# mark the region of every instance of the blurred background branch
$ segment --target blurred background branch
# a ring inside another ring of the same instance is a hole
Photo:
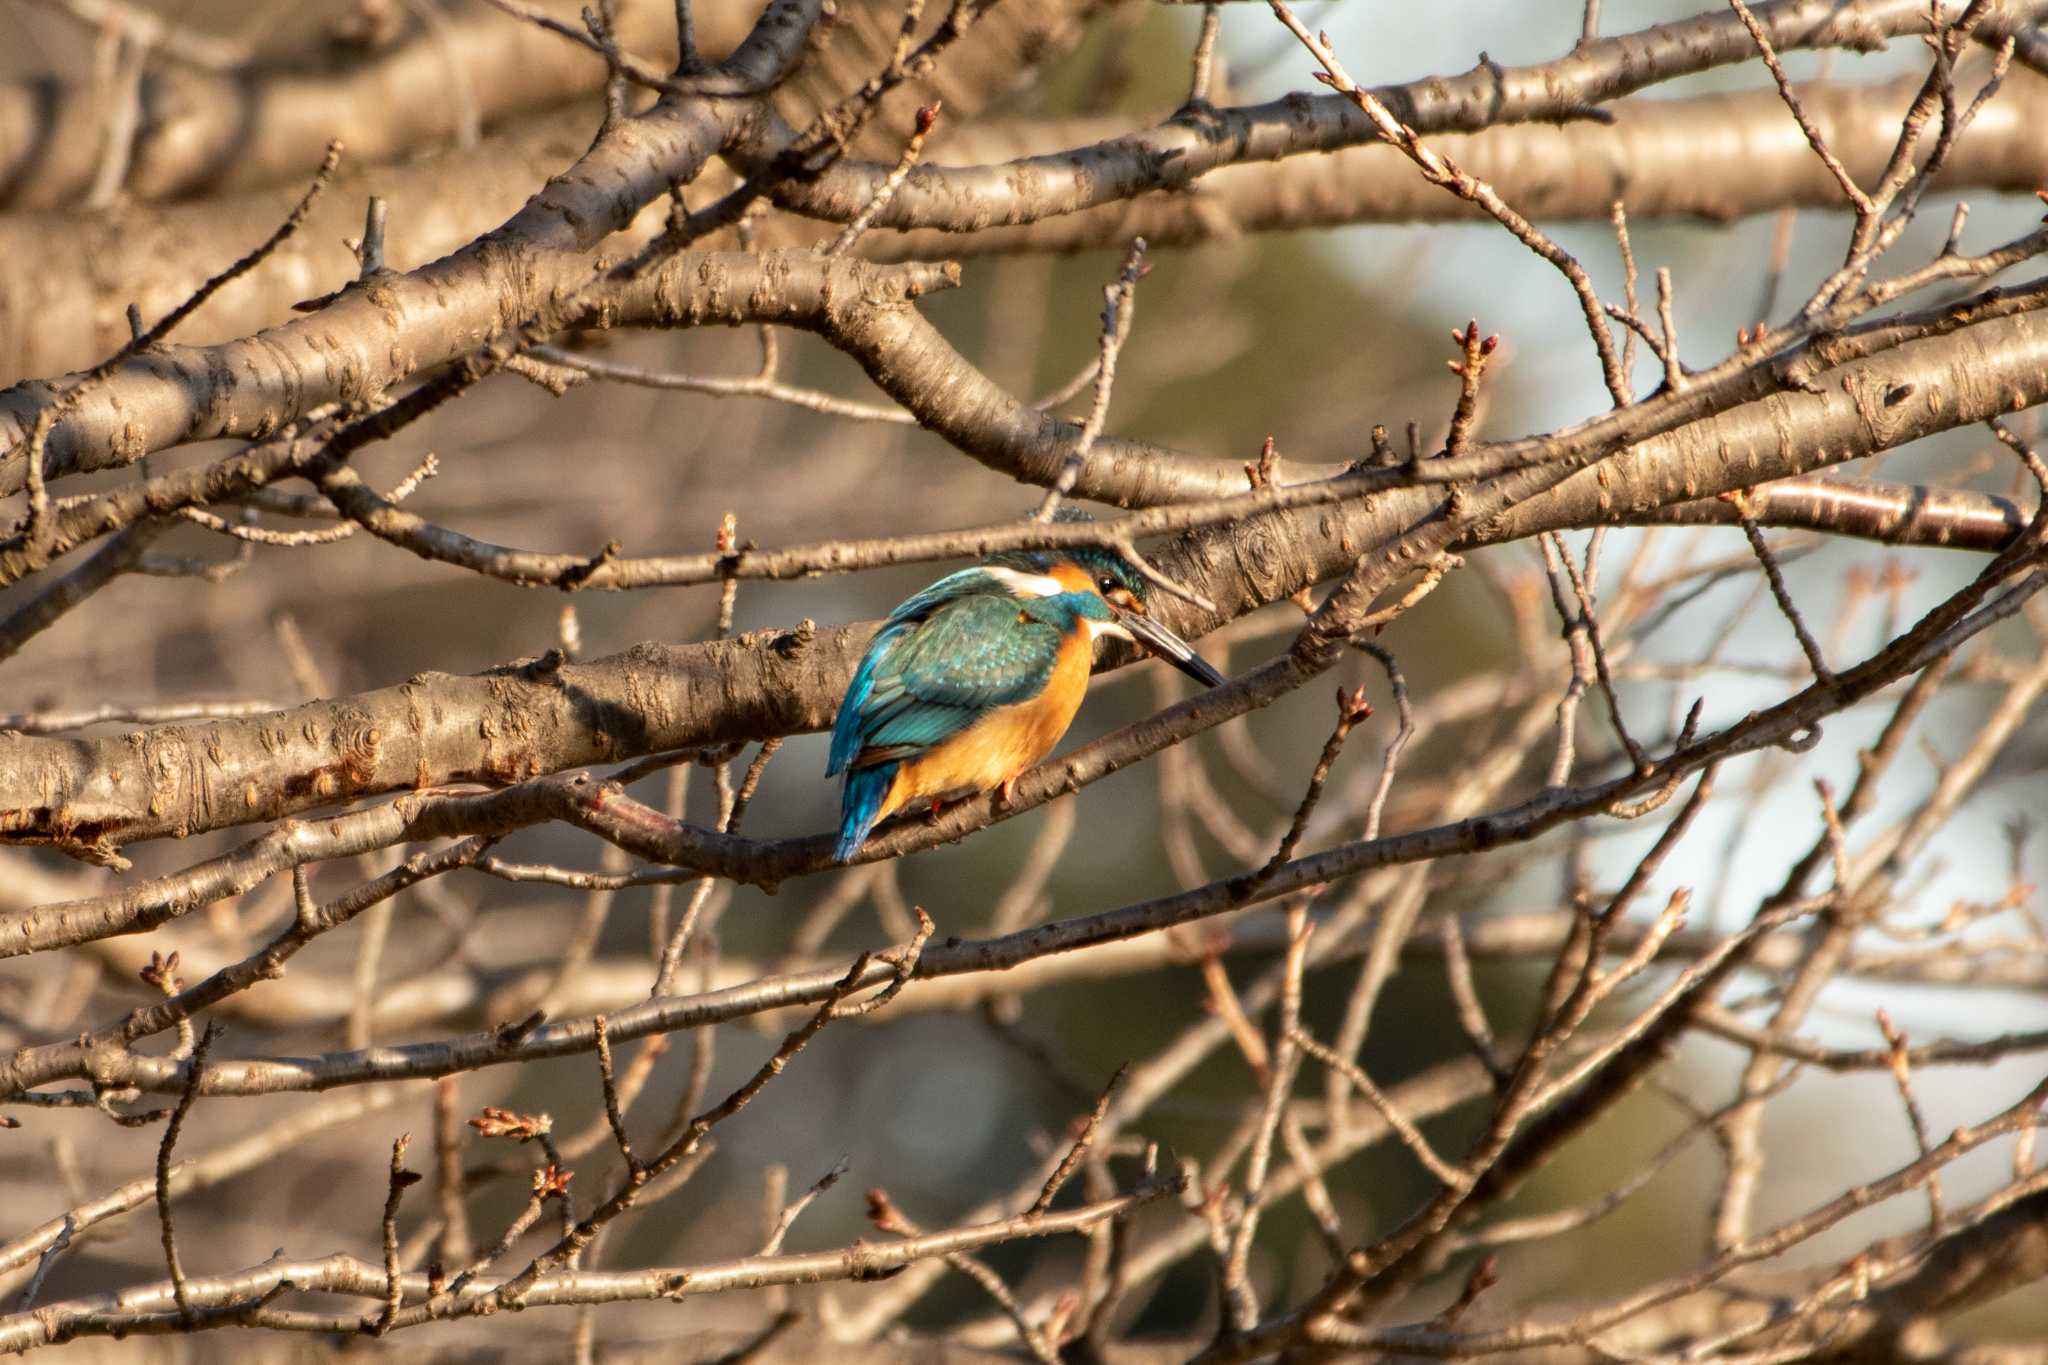
[[[199,0],[0,0],[0,553],[0,1190],[0,1345],[323,1359],[360,1334],[401,1358],[1112,1360],[2040,1360],[2048,944],[2033,837],[2048,763],[2043,281],[2044,5],[1879,0],[1528,6],[1464,24],[1408,10],[1041,0],[764,5],[357,0],[320,12]],[[1073,741],[1009,789],[883,826],[848,867],[832,861],[822,739],[879,615],[939,573],[992,552],[1087,547],[1142,559],[1154,614],[1232,676],[1194,697],[1112,642]],[[1046,489],[1097,507],[1095,522],[1038,521]]]

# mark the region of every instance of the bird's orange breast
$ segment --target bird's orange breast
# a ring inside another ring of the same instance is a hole
[[[1024,702],[995,708],[953,738],[902,764],[883,808],[886,815],[921,800],[950,799],[994,788],[1033,766],[1052,750],[1067,730],[1085,695],[1092,667],[1092,638],[1084,628],[1064,638],[1047,686],[1036,696]]]

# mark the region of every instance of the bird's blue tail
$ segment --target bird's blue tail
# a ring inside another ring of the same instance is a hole
[[[842,796],[842,817],[838,842],[835,849],[835,859],[841,863],[850,861],[881,817],[881,807],[895,779],[899,763],[885,762],[870,766],[847,770],[844,777]]]

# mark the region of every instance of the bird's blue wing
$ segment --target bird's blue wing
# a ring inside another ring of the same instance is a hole
[[[884,627],[870,643],[843,698],[836,717],[826,776],[834,776],[851,767],[862,750],[865,736],[863,722],[884,660],[917,623],[945,604],[974,593],[986,593],[994,586],[986,572],[971,567],[941,578],[897,606],[888,617]]]
[[[1024,701],[1042,692],[1052,674],[1061,641],[1057,628],[1035,619],[1021,619],[1017,601],[1005,594],[982,591],[944,597],[917,620],[893,620],[871,645],[838,714],[829,773],[914,756],[958,734],[992,708]]]
[[[975,567],[955,572],[937,580],[903,602],[889,614],[888,625],[924,620],[942,606],[967,596],[1001,594],[1001,585],[983,568]]]
[[[915,626],[908,622],[885,626],[870,643],[843,698],[836,717],[826,776],[837,775],[851,766],[863,746],[863,729],[862,718],[874,689],[878,669],[899,640]]]
[[[851,767],[864,744],[863,718],[873,694],[879,670],[896,644],[920,621],[945,604],[974,593],[987,593],[995,586],[986,573],[975,567],[944,576],[895,607],[863,656],[837,713],[826,776],[834,776]]]

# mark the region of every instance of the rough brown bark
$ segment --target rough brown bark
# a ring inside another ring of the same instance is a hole
[[[51,407],[49,384],[0,394],[0,450],[37,420],[17,523],[0,529],[0,647],[32,685],[0,731],[0,929],[0,1100],[49,1133],[66,1205],[0,1245],[0,1344],[249,1327],[333,1338],[550,1306],[577,1309],[563,1355],[594,1359],[623,1302],[731,1291],[764,1352],[811,1306],[792,1287],[845,1280],[816,1350],[880,1339],[947,1352],[1020,1339],[1040,1361],[1110,1354],[1164,1276],[1199,1256],[1211,1299],[1169,1288],[1175,1357],[1967,1358],[1947,1337],[1957,1315],[2047,1274],[2032,1141],[2048,1088],[1960,1105],[1921,1080],[1930,1068],[2027,1064],[2048,1036],[1934,1012],[1838,1040],[1799,1032],[1823,986],[2034,985],[2042,972],[2023,802],[1996,856],[1937,871],[1933,832],[2007,803],[2048,678],[2048,470],[2011,414],[2048,401],[2048,279],[1984,286],[2048,254],[2048,228],[1985,250],[1899,239],[1933,177],[2023,172],[2036,89],[2016,83],[1959,147],[1988,49],[2040,65],[2043,6],[1767,0],[1616,38],[1588,2],[1566,56],[1368,93],[1282,0],[1269,8],[1342,97],[1220,109],[1215,6],[1189,15],[1188,106],[1157,127],[1029,125],[1049,142],[924,159],[924,141],[1067,47],[1088,0],[991,0],[944,72],[917,69],[983,2],[848,10],[775,0],[728,69],[612,82],[595,144],[549,143],[567,169],[528,202],[465,205],[444,260],[373,270],[296,322],[262,311],[355,277],[354,261],[288,249],[167,348],[152,334]],[[839,860],[816,776],[770,760],[833,716],[871,625],[731,631],[778,617],[864,615],[879,601],[754,584],[1081,544],[1121,550],[1152,582],[1148,608],[1238,675],[1200,693],[1159,669],[1147,708],[989,791],[887,823]],[[947,1186],[978,1206],[935,1233],[876,1187],[865,1237],[789,1253],[782,1235],[843,1164],[789,1202],[791,1167],[764,1166],[765,1221],[668,1254],[649,1206],[701,1171],[694,1195],[733,1208],[732,1162],[782,1162],[774,1123],[720,1127],[767,1090],[855,1131],[802,1051],[830,1024],[861,1113],[894,1123],[931,1059],[946,1105],[982,1092],[925,1045],[886,1058],[846,1020],[921,1010],[920,1030],[983,1029],[1069,1107],[1032,1115],[1056,1140],[1018,1176]],[[1074,280],[1048,263],[996,266],[984,337],[956,263],[859,256],[869,218],[915,224],[870,251],[1077,246],[1140,222],[1176,240],[1350,215],[1481,210],[1525,248],[1559,315],[1503,352],[1475,321],[1453,330],[1449,379],[1398,312],[1337,294],[1320,268],[1272,311],[1253,310],[1249,267],[1298,268],[1287,250],[1215,251],[1140,288],[1147,245],[1131,243],[1089,336],[1060,337]],[[1678,335],[1670,276],[1640,277],[1623,214],[1576,259],[1520,212],[1788,210],[1756,284],[1828,272],[1791,204],[1849,200],[1848,266],[1727,348]],[[435,1187],[408,1198],[405,1136],[334,1133],[346,1176],[269,1263],[214,1255],[228,1220],[184,1194],[227,1175],[291,1178],[347,1107],[319,1101],[202,1155],[214,1122],[332,1088],[430,1110]],[[1578,1235],[1690,1149],[1721,1171],[1717,1200],[1658,1188],[1660,1222],[1699,1214],[1705,1248],[1606,1257],[1576,1308],[1524,1280],[1489,1300],[1483,1263],[1447,1312],[1458,1258]],[[1759,1119],[1808,1068],[1904,1112],[1868,1170],[1833,1173],[1819,1202],[1767,1169]],[[1531,436],[1489,366],[1535,347],[1596,355],[1612,408]],[[1864,45],[1906,37],[1927,76],[1912,87],[1791,87],[1773,48]],[[164,1121],[153,1177],[74,1193],[64,1136]],[[1677,74],[1762,60],[1776,93],[1604,109]],[[149,1204],[162,1261],[81,1265],[72,1243]],[[948,1272],[971,1277],[1003,1312],[903,1338]],[[442,448],[466,485],[390,483],[375,444]],[[1818,472],[1986,422],[1974,460],[1925,446],[1872,479]],[[1561,1183],[1505,1205],[1599,1127],[1592,1198]],[[1086,1036],[1047,1036],[1055,986],[1115,999]],[[1235,405],[1176,406],[1228,373],[1283,439],[1264,444]],[[134,277],[185,249],[170,210],[117,263]],[[690,432],[702,409],[622,385],[770,400]],[[1658,1080],[1680,1099],[1652,1156],[1630,1099]],[[1733,1097],[1687,1063],[1692,1040],[1748,1056]],[[1848,1232],[1859,1257],[1812,1274],[1768,1268]],[[732,380],[730,346],[655,330],[757,333],[760,370]],[[1089,1242],[1006,1265],[968,1255],[1054,1233]],[[1039,406],[1019,395],[1070,370],[1067,341],[1094,341],[1095,363]],[[170,596],[202,623],[182,638],[130,628]],[[50,0],[87,23],[143,23],[117,0]],[[899,863],[1050,804],[1021,834]],[[540,600],[506,585],[588,591],[700,586],[704,592]],[[1143,509],[1089,523],[1049,519],[1066,497]],[[834,347],[815,374],[777,348],[792,328]],[[468,677],[408,669],[560,646]],[[464,1114],[512,1083],[555,1108]],[[1797,558],[1847,534],[1917,551]],[[1949,1176],[2016,1143],[1996,1190]],[[1557,537],[1561,527],[1730,525],[1645,535]],[[39,302],[114,313],[123,283]],[[254,441],[231,454],[141,455],[225,434]],[[1113,50],[1073,107],[1114,107]],[[849,402],[844,356],[897,408]],[[1925,1201],[1879,1240],[1847,1220]],[[1105,1045],[1139,1053],[1106,1087],[1088,1071]],[[602,6],[558,39],[606,47]],[[1135,33],[1131,8],[1098,17],[1104,48]],[[469,390],[504,368],[565,400],[517,388]],[[257,237],[280,206],[232,205]],[[646,333],[589,357],[603,327]],[[1013,519],[1014,484],[1049,493]]]
[[[878,226],[978,232],[991,227],[1023,225],[1133,198],[1149,191],[1183,189],[1218,167],[1363,146],[1378,139],[1372,123],[1346,97],[1293,95],[1266,104],[1235,109],[1185,109],[1160,126],[1096,144],[996,165],[965,168],[924,167],[914,171],[877,220]],[[1401,123],[1421,134],[1467,133],[1504,124],[1571,120],[1654,83],[1755,57],[1754,40],[1732,12],[1703,15],[1581,45],[1555,61],[1511,69],[1483,63],[1463,75],[1377,89],[1373,93]],[[1812,47],[1873,48],[1898,35],[1925,31],[1926,10],[1905,0],[1862,0],[1846,5],[1817,0],[1781,0],[1752,7],[1772,43],[1781,51]],[[886,167],[847,162],[778,192],[778,203],[793,210],[843,222],[871,199]],[[1984,31],[1991,38],[2048,13],[2048,5],[2021,4]]]
[[[824,729],[871,626],[762,632],[727,643],[644,647],[610,659],[555,668],[517,667],[468,678],[434,677],[255,720],[152,727],[109,739],[0,737],[0,809],[10,810],[6,840],[120,844],[231,827],[317,808],[333,800],[465,780],[507,780],[658,751]],[[1515,500],[1460,545],[1499,543],[1820,469],[2048,398],[2048,322],[2024,313],[1984,322],[1816,377],[1814,391],[1780,394],[1635,445],[1535,498]],[[1225,620],[1348,570],[1359,550],[1382,543],[1437,505],[1441,494],[1426,488],[1391,492],[1366,502],[1263,514],[1229,528],[1191,535],[1155,557],[1164,570],[1220,605],[1213,619],[1178,601],[1162,607],[1172,625],[1195,637]],[[1535,476],[1525,472],[1480,487],[1498,496]]]
[[[1839,183],[1816,158],[1772,90],[1668,99],[1645,96],[1602,105],[1613,120],[1534,121],[1434,136],[1431,144],[1495,188],[1523,214],[1538,221],[1607,220],[1618,200],[1636,221],[1691,218],[1719,223],[1788,206],[1842,207]],[[1158,245],[1188,246],[1247,234],[1379,222],[1477,221],[1485,215],[1415,175],[1412,166],[1392,147],[1362,146],[1268,161],[1244,157],[1205,173],[1191,183],[1020,225],[941,231],[922,229],[877,234],[864,249],[871,259],[888,260],[1111,248],[1138,235]],[[2030,192],[2048,179],[2048,154],[2036,132],[2048,118],[2048,78],[2020,71],[1964,135],[1936,183],[1945,188]],[[1894,146],[1900,117],[1920,82],[1913,80],[1880,85],[1820,84],[1801,86],[1799,97],[1845,166],[1864,183],[1876,180]],[[938,149],[936,163],[976,164],[1054,155],[1054,149],[1140,136],[1126,125],[1097,121],[995,130]]]

